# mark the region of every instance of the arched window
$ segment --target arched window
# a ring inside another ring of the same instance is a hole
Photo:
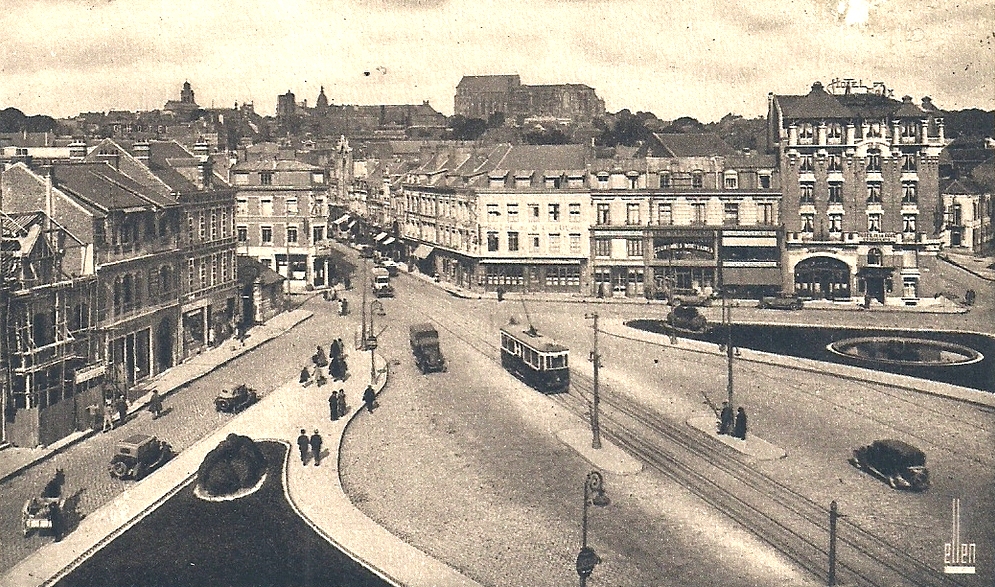
[[[872,266],[881,266],[883,261],[883,254],[881,250],[877,248],[873,248],[868,251],[867,258],[867,265]]]

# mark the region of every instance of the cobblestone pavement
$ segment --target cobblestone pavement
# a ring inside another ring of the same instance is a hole
[[[51,541],[51,537],[34,534],[27,538],[22,538],[20,514],[22,505],[28,498],[37,495],[58,468],[65,469],[66,479],[64,490],[70,505],[76,503],[80,515],[90,513],[127,489],[129,483],[110,478],[107,467],[116,441],[136,433],[154,434],[170,442],[174,448],[181,451],[220,426],[233,416],[215,412],[213,400],[219,390],[244,382],[254,387],[263,395],[298,373],[319,342],[326,346],[331,341],[323,335],[328,318],[308,320],[286,334],[252,350],[165,398],[163,416],[153,421],[148,411],[134,413],[125,424],[108,433],[98,434],[70,447],[46,461],[4,482],[0,491],[0,572],[5,571],[39,547]],[[306,303],[305,308],[322,303],[319,298]]]

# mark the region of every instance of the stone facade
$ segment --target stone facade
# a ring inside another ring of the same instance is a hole
[[[588,122],[605,114],[605,102],[597,96],[594,88],[581,84],[537,85],[522,85],[518,75],[496,75],[492,76],[464,76],[456,88],[454,114],[487,120],[492,113],[503,113],[506,123],[521,124],[523,119],[532,117],[557,119],[573,123]]]

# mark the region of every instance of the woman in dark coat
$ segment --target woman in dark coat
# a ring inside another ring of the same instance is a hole
[[[746,439],[747,421],[747,417],[743,407],[739,407],[736,415],[734,429],[734,436],[744,440]]]

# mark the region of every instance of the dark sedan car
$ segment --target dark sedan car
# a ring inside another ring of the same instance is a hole
[[[803,302],[799,297],[789,294],[780,294],[775,296],[766,296],[762,297],[758,305],[759,308],[774,309],[799,310],[803,308]]]

